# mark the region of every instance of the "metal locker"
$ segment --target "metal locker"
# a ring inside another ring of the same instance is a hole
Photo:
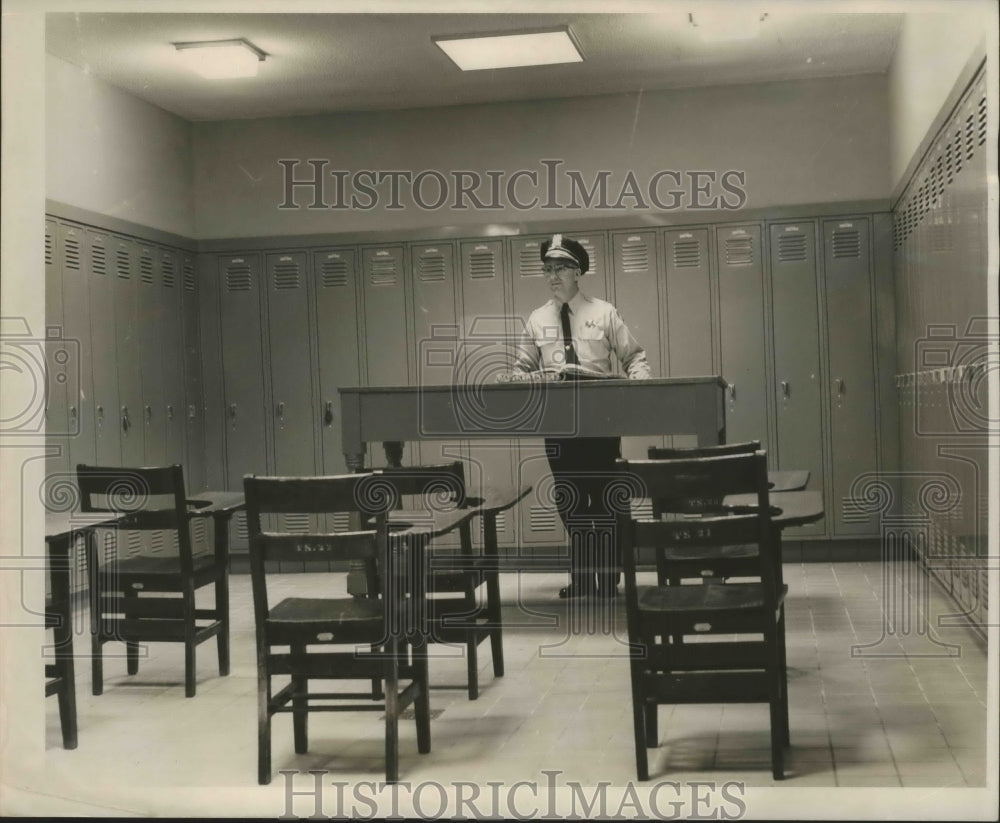
[[[159,466],[167,464],[165,423],[164,346],[163,329],[168,308],[165,304],[165,294],[159,270],[159,250],[150,245],[138,244],[137,249],[139,275],[137,287],[138,299],[137,327],[140,351],[140,382],[142,394],[142,418],[144,449],[144,466]]]
[[[768,448],[766,346],[761,232],[758,224],[716,228],[716,242],[719,279],[719,317],[722,376],[727,382],[726,437],[728,443],[759,439],[764,449]]]
[[[199,358],[201,367],[202,425],[205,447],[204,480],[206,489],[222,489],[227,487],[226,470],[226,433],[229,423],[228,410],[225,400],[225,381],[223,363],[221,308],[224,292],[224,278],[220,275],[223,258],[216,254],[198,254],[197,259],[197,319],[200,342]]]
[[[341,410],[338,388],[360,386],[360,354],[358,328],[357,260],[354,250],[347,248],[314,251],[312,261],[313,290],[316,319],[322,456],[323,474],[339,474],[347,471],[341,442]]]
[[[615,305],[627,326],[646,351],[652,378],[666,376],[660,317],[664,286],[661,280],[656,231],[622,232],[612,234],[612,262]],[[664,437],[622,437],[622,456],[627,459],[645,459],[649,445],[663,445]]]
[[[503,243],[499,240],[463,241],[460,246],[462,307],[458,373],[463,383],[486,384],[494,382],[497,374],[509,368],[510,323],[505,311],[505,265]],[[513,482],[512,461],[514,442],[507,439],[474,440],[469,446],[467,484],[471,495],[480,495],[483,485],[509,486]],[[497,518],[498,540],[502,546],[516,542],[513,514],[509,509]],[[478,544],[482,534],[476,533],[474,537]]]
[[[824,489],[823,434],[824,430],[819,345],[815,225],[811,222],[774,224],[769,227],[773,320],[776,425],[778,466],[782,469],[808,469],[810,473],[809,489]],[[788,531],[789,536],[825,533],[825,521]]]
[[[220,312],[225,413],[226,487],[232,490],[243,490],[243,475],[267,473],[264,374],[263,339],[261,311],[260,261],[256,253],[232,256],[221,256],[218,260],[220,284]]]
[[[46,375],[45,419],[46,443],[57,447],[59,452],[46,457],[46,473],[49,483],[70,472],[69,441],[70,431],[67,393],[70,380],[81,367],[74,344],[66,339],[62,298],[62,268],[58,250],[58,226],[54,220],[46,219],[44,239],[45,287],[45,347]],[[46,500],[51,499],[47,491]]]
[[[196,258],[193,254],[181,251],[179,255],[181,276],[181,318],[184,352],[183,358],[184,386],[182,415],[185,438],[185,476],[189,491],[207,489],[205,471],[206,448],[204,424],[204,405],[201,358],[202,351],[199,318],[200,293]]]
[[[182,285],[178,254],[175,249],[161,248],[157,250],[156,274],[161,297],[160,326],[163,398],[161,408],[154,410],[154,415],[159,414],[164,434],[164,452],[165,462],[171,464],[178,463],[184,466],[186,484],[190,484],[189,471],[185,455],[184,376],[185,353],[181,304]]]
[[[115,330],[119,403],[117,414],[108,414],[108,423],[117,422],[121,446],[121,459],[124,466],[144,466],[144,423],[141,374],[143,355],[139,316],[139,293],[138,289],[139,271],[137,249],[133,240],[112,235],[110,245],[113,253]]]
[[[364,341],[366,386],[403,386],[409,383],[408,356],[408,321],[406,311],[405,258],[402,246],[362,248],[362,285],[364,305]],[[367,449],[369,465],[375,467],[386,465],[386,456],[380,444],[368,444]],[[414,464],[416,452],[414,444],[407,444],[403,463]]]
[[[666,323],[668,375],[672,377],[713,375],[713,330],[709,234],[706,228],[688,229],[668,230],[664,232],[664,249],[666,280]],[[698,445],[695,435],[678,435],[671,438],[674,446],[681,447]]]
[[[74,305],[81,311],[85,324],[81,323],[80,332],[86,335],[84,366],[92,388],[86,410],[91,413],[87,450],[95,464],[119,466],[122,459],[120,426],[115,304],[115,281],[113,239],[110,235],[88,229],[85,236],[87,268],[87,292],[72,303],[64,289],[64,306]],[[89,461],[79,459],[73,453],[73,464]]]
[[[853,480],[863,473],[877,471],[877,460],[875,384],[870,255],[870,228],[867,218],[828,220],[823,222],[824,278],[827,327],[826,352],[830,382],[831,493],[833,506],[832,529],[835,536],[878,534],[878,525],[859,500],[853,500],[850,493]]]

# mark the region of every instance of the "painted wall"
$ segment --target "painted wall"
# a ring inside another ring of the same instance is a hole
[[[896,50],[888,72],[889,121],[891,126],[890,160],[891,166],[891,185],[895,188],[952,90],[959,76],[973,55],[984,49],[986,33],[997,28],[997,6],[993,0],[950,0],[947,12],[910,12],[905,15]]]
[[[730,177],[728,183],[746,193],[745,208],[885,198],[889,196],[887,91],[885,76],[868,76],[391,112],[375,112],[193,124],[197,237],[210,238],[434,228],[545,220],[622,217],[658,211],[648,190],[659,170],[714,172],[716,182],[707,177],[662,177],[653,191],[667,210],[700,202],[740,204],[740,196],[721,187],[721,175],[728,170],[745,172],[745,183]],[[410,197],[410,184],[400,178],[399,208],[392,208],[390,180],[384,179],[374,208],[349,207],[352,193],[361,207],[372,200],[350,183],[355,172],[363,170],[427,172],[418,200],[432,206],[442,190],[434,171],[444,174],[448,201],[439,209],[419,208]],[[318,208],[314,189],[298,186],[287,201],[282,159],[302,161],[293,169],[294,179],[314,179],[306,159],[327,160]],[[455,208],[458,187],[453,171],[478,172],[483,184],[475,189],[480,201],[497,209],[474,208],[471,197]],[[575,171],[589,190],[605,171],[608,209],[578,193],[574,210],[569,172]],[[555,187],[548,184],[543,160],[560,160]],[[347,171],[347,191],[338,192],[333,170]],[[487,172],[494,170],[501,185],[494,197]],[[629,171],[634,175],[639,196],[629,196]],[[512,177],[520,169],[538,174],[537,184],[526,176]],[[529,205],[534,197],[538,201],[524,211],[512,205],[515,199]],[[348,208],[328,208],[340,199]],[[293,200],[300,208],[279,208]],[[564,207],[547,208],[550,200]]]
[[[79,68],[48,54],[45,61],[46,81],[46,198],[191,238],[195,232],[192,178],[193,161],[190,123],[92,77]]]

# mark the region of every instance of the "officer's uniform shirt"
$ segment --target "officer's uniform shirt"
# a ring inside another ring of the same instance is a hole
[[[651,376],[645,351],[630,332],[615,307],[606,301],[585,295],[581,290],[569,302],[569,315],[573,344],[581,370],[602,375],[612,375],[611,353],[614,353],[628,377],[632,379],[645,379]],[[558,371],[566,367],[564,341],[560,314],[562,303],[555,296],[529,315],[524,335],[519,343],[514,369],[521,372],[534,372],[542,369]]]

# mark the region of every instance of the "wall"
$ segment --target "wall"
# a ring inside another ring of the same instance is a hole
[[[299,188],[293,194],[301,209],[278,209],[285,196],[281,159],[300,159],[296,179],[313,175],[306,159],[329,159],[326,170],[438,170],[449,176],[454,170],[501,171],[505,182],[518,169],[536,170],[542,177],[537,188],[522,179],[514,195],[526,202],[534,193],[546,200],[543,159],[563,159],[559,174],[578,169],[589,186],[601,170],[609,171],[609,203],[616,201],[630,170],[644,191],[657,170],[745,170],[746,208],[888,198],[888,115],[885,77],[873,75],[817,80],[390,112],[375,112],[193,124],[197,237],[208,238],[454,227],[507,222],[635,216],[634,199],[624,198],[622,209],[544,209],[541,203],[524,212],[512,207],[504,193],[496,210],[420,209],[400,196],[401,209],[388,209],[388,182],[376,209],[306,209],[314,200],[311,191]],[[338,199],[332,177],[328,177],[321,200],[329,204]],[[569,202],[568,179],[563,175],[555,200]],[[437,199],[437,183],[427,180],[424,201]],[[661,189],[661,203],[671,205],[669,178]],[[715,188],[708,198],[721,193],[733,204],[737,200]],[[484,186],[480,200],[491,201]]]
[[[976,52],[985,50],[985,34],[997,28],[997,5],[991,0],[950,0],[947,11],[907,13],[904,18],[897,47],[888,72],[889,120],[891,127],[890,162],[892,188],[896,188],[966,65]]]
[[[195,232],[192,179],[193,162],[190,123],[92,77],[73,65],[47,54],[45,63],[46,81],[46,198],[190,238]]]

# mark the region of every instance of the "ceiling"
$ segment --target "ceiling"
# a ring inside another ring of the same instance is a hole
[[[759,36],[751,40],[705,44],[688,19],[688,7],[678,3],[663,4],[668,11],[652,14],[323,14],[49,13],[46,17],[46,51],[133,95],[191,121],[242,119],[350,111],[414,108],[784,80],[886,72],[893,54],[901,23],[901,14],[833,13],[797,13],[776,1]],[[581,63],[461,73],[431,40],[433,35],[504,32],[568,24],[586,59]],[[172,42],[226,39],[245,37],[270,55],[255,79],[204,80],[180,64]]]

